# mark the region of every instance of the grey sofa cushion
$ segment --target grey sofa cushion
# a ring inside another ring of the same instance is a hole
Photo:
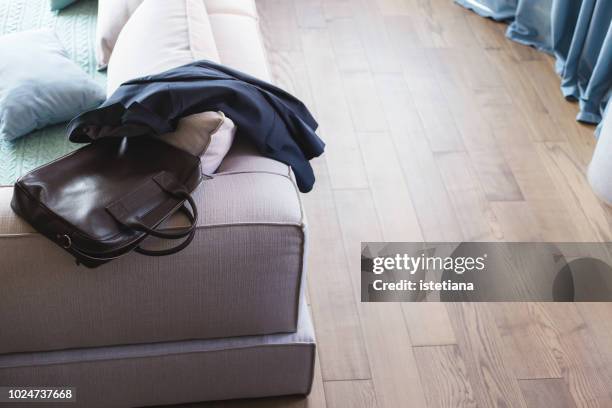
[[[306,394],[310,391],[314,371],[315,340],[307,307],[303,301],[300,308],[298,329],[296,333],[211,340],[197,340],[178,342],[71,350],[50,352],[17,354],[0,356],[0,384],[6,386],[59,385],[76,387],[76,402],[64,404],[45,403],[44,406],[53,407],[121,408],[240,398],[262,397],[275,395]],[[28,407],[28,403],[18,403],[20,407]]]
[[[71,257],[14,216],[8,205],[13,188],[0,188],[0,323],[11,330],[0,330],[0,354],[6,353],[237,336],[295,331],[297,320],[298,296],[301,287],[305,240],[301,208],[297,192],[287,166],[260,156],[248,146],[237,144],[228,155],[215,178],[202,184],[195,194],[201,214],[195,239],[185,251],[169,257],[151,258],[133,253],[94,270],[76,266]],[[168,228],[185,222],[177,216],[168,223]],[[161,246],[160,242],[150,241],[147,246]]]

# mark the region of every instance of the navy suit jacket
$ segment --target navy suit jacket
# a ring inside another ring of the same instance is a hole
[[[325,143],[316,135],[317,123],[303,103],[280,88],[243,73],[203,59],[165,72],[128,81],[120,86],[100,107],[82,114],[73,119],[68,126],[68,133],[71,141],[85,143],[104,137],[142,136],[153,133],[162,134],[175,130],[179,119],[185,116],[206,111],[222,111],[237,124],[237,137],[244,137],[253,142],[262,154],[292,166],[300,191],[307,192],[311,190],[315,180],[309,160],[323,154]]]

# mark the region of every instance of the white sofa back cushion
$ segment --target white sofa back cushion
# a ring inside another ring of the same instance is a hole
[[[103,69],[107,67],[112,52],[120,32],[130,17],[143,0],[98,0],[98,8],[95,45],[96,45],[96,56],[98,69]]]
[[[258,16],[254,0],[203,0],[208,12],[212,28],[219,51],[220,62],[265,80],[270,80],[269,69],[262,53],[263,45],[258,26]],[[97,48],[98,69],[106,68],[119,34],[135,10],[145,0],[99,0],[98,5]]]
[[[123,28],[117,40],[108,65],[107,76],[107,95],[111,95],[122,83],[135,78],[156,74],[201,59],[220,61],[203,0],[146,0],[137,8]],[[180,120],[176,131],[168,134],[157,136],[162,140],[201,157],[203,172],[213,174],[231,147],[235,132],[235,124],[219,112],[204,112],[188,116]]]
[[[107,75],[107,95],[111,94],[125,81],[139,77],[154,74],[201,59],[220,61],[212,32],[204,0],[146,0],[135,11],[121,30],[109,61]]]

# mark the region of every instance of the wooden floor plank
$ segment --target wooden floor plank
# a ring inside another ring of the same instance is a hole
[[[430,149],[424,134],[420,132],[412,133],[406,133],[396,130],[391,132],[404,175],[418,219],[424,239],[431,242],[440,241],[456,242],[464,240],[464,234],[457,214],[445,185],[442,175],[435,156]]]
[[[416,213],[413,206],[396,153],[392,140],[387,133],[358,133],[362,150],[371,152],[363,157],[371,191],[382,231],[382,236],[385,241],[422,241],[423,239]]]
[[[482,95],[484,93],[494,100],[503,100],[505,103],[510,102],[510,96],[503,84],[500,68],[495,64],[490,64],[485,50],[480,47],[454,47],[453,53],[463,57],[463,62],[457,61],[460,63],[455,67],[446,67],[449,68],[454,68],[454,70],[460,77],[465,79],[467,87],[473,91],[476,96]],[[485,91],[494,91],[488,93]]]
[[[355,16],[355,11],[354,4],[353,0],[326,0],[323,5],[323,13],[327,21],[329,22],[336,19],[347,18],[351,18]]]
[[[565,383],[560,379],[539,379],[537,380],[523,380],[519,381],[520,388],[527,403],[527,408],[555,407],[556,408],[577,408],[569,392]]]
[[[477,405],[472,387],[469,380],[465,364],[457,346],[452,345],[448,346],[419,347],[415,348],[415,354],[426,396],[428,408],[476,408]]]
[[[369,0],[354,0],[352,3],[355,15],[355,22],[359,29],[362,43],[372,72],[377,73],[383,73],[393,72],[400,73],[402,69],[400,61],[392,47],[386,32],[384,19],[377,6],[376,2]]]
[[[258,0],[257,5],[260,16],[260,25],[263,37],[265,41],[267,49],[275,51],[294,51],[300,48],[299,32],[297,29],[297,20],[295,15],[294,0]]]
[[[306,68],[305,58],[302,51],[278,51],[270,53],[268,59],[271,72],[276,84],[296,96],[300,98],[312,113],[316,115],[316,108],[312,94]]]
[[[498,303],[491,306],[503,343],[506,352],[508,365],[516,378],[523,379],[562,378],[562,373],[554,354],[555,348],[549,348],[544,328],[538,323],[542,320],[533,314],[540,312],[539,308],[533,307],[526,303]]]
[[[424,133],[424,129],[408,87],[400,74],[375,74],[375,81],[398,160],[403,171],[405,179],[424,239],[431,241],[461,241],[463,237],[457,218],[440,175],[439,170]]]
[[[612,398],[606,362],[574,303],[545,303],[543,308],[549,317],[549,326],[554,332],[550,335],[557,337],[559,346],[559,354],[557,358],[562,371],[563,377],[578,408],[587,407],[603,407],[607,408],[612,406]]]
[[[402,309],[413,347],[426,346],[449,345],[456,344],[456,339],[446,307],[443,303],[413,302],[415,303],[402,303]]]
[[[496,217],[503,235],[503,241],[510,242],[540,242],[544,240],[541,234],[537,219],[532,209],[526,201],[504,201],[500,202],[489,202]]]
[[[474,171],[488,201],[518,201],[523,199],[522,193],[511,170],[499,148],[493,129],[505,121],[508,113],[513,111],[512,103],[504,88],[500,85],[499,72],[486,64],[484,54],[471,49],[440,49],[428,50],[427,54],[432,66],[432,72],[439,83],[469,156]],[[466,60],[472,64],[460,69],[456,68],[466,64]],[[470,100],[476,103],[465,104],[464,100]],[[484,64],[488,69],[483,70],[480,64]]]
[[[388,127],[384,118],[385,116],[379,99],[372,76],[369,72],[348,72],[343,74],[343,82],[349,106],[352,116],[355,131],[360,133],[369,132],[388,132]]]
[[[377,406],[375,394],[373,386],[370,380],[353,380],[351,381],[331,381],[325,382],[325,392],[328,403],[328,408],[376,408]]]
[[[409,14],[410,12],[409,6],[407,1],[403,0],[375,0],[376,3],[382,15],[400,15]]]
[[[468,11],[454,4],[449,4],[442,0],[429,0],[427,1],[420,1],[417,3],[421,18],[427,23],[426,27],[431,32],[434,39],[434,46],[439,47],[474,47],[479,44],[467,21]]]
[[[425,399],[405,322],[399,304],[393,303],[361,303],[358,309],[369,358],[373,384],[375,388],[377,403],[380,408],[393,408],[403,406],[409,406],[417,408],[426,407]],[[371,195],[368,190],[338,190],[334,192],[338,212],[346,254],[353,281],[353,288],[357,296],[360,291],[361,278],[360,241],[380,241],[382,237]],[[402,378],[401,382],[391,380]]]
[[[441,175],[456,213],[465,238],[471,241],[480,241],[493,240],[501,235],[498,222],[470,163],[469,158],[466,153],[459,152],[455,153],[444,153],[436,155],[436,162],[440,169]]]
[[[440,96],[447,106],[465,147],[469,151],[494,151],[498,148],[489,118],[491,111],[483,112],[477,101],[484,90],[472,84],[476,81],[471,78],[472,74],[468,68],[461,69],[466,60],[463,49],[445,48],[425,49],[425,54],[430,67],[427,74],[436,81],[441,92]],[[496,91],[500,90],[500,86],[493,86]],[[469,104],[464,102],[470,100]]]
[[[522,201],[524,198],[512,171],[499,151],[497,150],[473,150],[469,152],[469,156],[483,188],[487,200],[492,201]]]
[[[450,317],[453,324],[459,349],[467,367],[468,377],[471,383],[479,406],[486,407],[517,407],[526,408],[526,403],[522,397],[518,383],[506,361],[501,337],[495,325],[490,311],[486,304],[470,303],[451,303],[447,305]]]
[[[563,198],[558,190],[535,147],[531,144],[513,144],[511,140],[514,133],[511,129],[500,128],[495,130],[496,137],[501,141],[500,146],[507,162],[519,186],[537,221],[543,240],[555,242],[575,241],[577,228],[571,214],[565,204]],[[506,134],[509,130],[510,134]]]
[[[534,85],[529,78],[529,74],[521,69],[521,62],[508,51],[504,50],[485,50],[490,64],[496,65],[500,71],[500,79],[513,101],[513,105],[520,114],[520,121],[525,124],[525,130],[529,132],[529,137],[535,141],[566,141],[566,135],[559,130],[556,123],[553,120],[549,111],[540,97]],[[529,48],[522,46],[518,46],[524,48]]]
[[[367,188],[367,180],[360,153],[340,74],[336,66],[333,50],[326,30],[320,29],[311,30],[302,30],[302,46],[306,60],[306,64],[319,121],[321,126],[319,132],[327,141],[326,157],[329,167],[331,183],[334,188]]]
[[[574,220],[574,224],[577,228],[575,235],[578,240],[586,242],[606,242],[612,240],[612,232],[609,227],[607,214],[598,198],[596,197],[587,181],[585,172],[577,160],[568,142],[549,142],[544,144],[537,144],[537,149],[544,165],[548,170],[567,208]]]
[[[563,97],[559,87],[559,79],[549,74],[552,62],[543,60],[540,61],[526,61],[521,65],[521,69],[528,74],[533,86],[548,110],[552,119],[557,126],[557,130],[565,135],[567,142],[571,144],[574,151],[579,161],[583,166],[587,166],[590,161],[596,140],[591,135],[587,135],[579,131],[578,125],[575,120],[578,109],[578,104],[569,102]]]
[[[415,56],[422,54],[423,47],[428,47],[432,41],[428,31],[423,28],[422,20],[414,16],[402,15],[398,15],[392,16],[388,15],[383,17],[385,29],[390,46],[401,64],[409,64]]]
[[[419,115],[426,135],[428,139],[431,150],[435,152],[464,151],[465,147],[447,101],[436,77],[432,75],[432,65],[428,58],[427,53],[423,51],[420,56],[413,59],[411,64],[404,66],[404,76]]]
[[[305,408],[326,408],[327,406],[324,385],[322,378],[320,359],[318,353],[315,360],[315,369],[312,389],[305,402]]]
[[[327,24],[329,28],[330,37],[335,57],[336,63],[344,79],[347,79],[345,74],[356,72],[367,72],[370,68],[362,43],[360,34],[355,18],[350,17],[348,18],[337,18],[330,20]],[[350,97],[348,101],[350,105]]]
[[[469,26],[477,40],[481,48],[485,50],[498,50],[505,49],[508,41],[504,34],[504,31],[507,26],[506,22],[501,22],[490,19],[482,19],[479,15],[472,13],[466,16],[466,18]]]
[[[325,28],[327,25],[324,13],[324,0],[300,0],[294,2],[295,13],[297,22],[299,28]]]
[[[576,305],[581,316],[587,325],[587,329],[591,334],[604,360],[603,364],[608,377],[608,384],[612,384],[612,348],[609,343],[612,341],[612,303],[606,302],[598,303],[579,303]]]
[[[318,183],[314,191],[304,198],[304,206],[309,218],[316,221],[309,228],[309,249],[308,256],[309,274],[308,283],[314,322],[316,329],[323,380],[365,379],[370,378],[370,371],[356,307],[355,299],[352,291],[346,289],[352,287],[345,256],[333,198],[329,185],[325,163],[321,162],[316,168]]]

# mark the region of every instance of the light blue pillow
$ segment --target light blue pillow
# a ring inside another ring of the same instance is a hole
[[[71,4],[75,3],[78,0],[51,0],[51,10],[53,11],[57,11],[62,9],[66,7]],[[103,1],[105,0],[101,0],[99,1]]]
[[[15,139],[45,126],[67,121],[84,111],[95,108],[105,100],[105,92],[94,80],[69,58],[66,51],[53,31],[46,29],[15,33],[0,37],[0,137],[10,140]]]

